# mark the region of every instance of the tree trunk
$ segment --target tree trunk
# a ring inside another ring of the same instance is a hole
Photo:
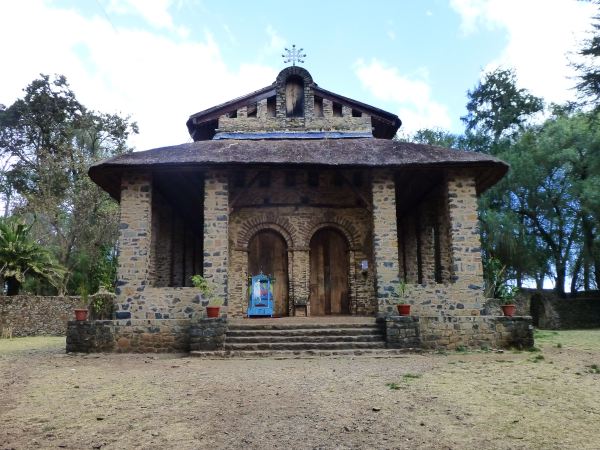
[[[555,266],[556,273],[555,282],[555,287],[554,289],[556,293],[562,297],[564,297],[565,292],[566,270],[566,265],[561,261],[556,261]]]
[[[20,289],[21,283],[14,277],[7,277],[6,280],[7,291],[7,295],[10,296],[18,295]]]
[[[575,262],[572,275],[570,291],[572,293],[576,292],[577,288],[577,284],[579,280],[580,273],[582,268],[582,261],[584,258],[581,252]],[[584,270],[584,285],[585,283],[585,268]]]

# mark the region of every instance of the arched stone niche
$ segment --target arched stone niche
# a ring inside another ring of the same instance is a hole
[[[312,87],[315,85],[309,72],[303,68],[296,66],[291,66],[281,71],[276,80],[276,114],[278,118],[300,119],[313,117],[314,103],[314,97]]]

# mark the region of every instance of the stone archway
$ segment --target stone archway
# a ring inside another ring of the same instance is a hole
[[[248,246],[248,276],[253,276],[262,273],[274,276],[273,292],[274,300],[274,314],[277,316],[287,316],[289,313],[289,301],[288,250],[286,242],[281,234],[269,228],[265,228],[255,233],[250,240]]]
[[[323,315],[350,314],[350,292],[349,273],[350,263],[349,244],[345,236],[336,229],[331,227],[322,227],[312,237],[310,243],[310,308],[311,314],[316,316]]]

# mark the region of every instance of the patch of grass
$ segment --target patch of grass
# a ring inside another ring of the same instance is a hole
[[[534,334],[534,338],[537,344],[549,344],[558,348],[566,347],[571,348],[591,350],[600,350],[600,329],[587,329],[585,330],[562,330],[558,331],[546,330],[536,330]],[[560,342],[561,346],[557,346]]]
[[[562,348],[562,342],[561,344],[560,342],[556,344],[555,347],[558,348]]]
[[[460,353],[464,353],[468,352],[468,348],[462,345],[460,345],[456,347],[456,352]]]
[[[435,354],[446,356],[448,355],[448,352],[446,350],[442,349],[439,349],[435,351]]]
[[[402,388],[399,384],[395,383],[391,382],[393,383],[387,383],[386,386],[389,387],[390,390],[400,390]]]
[[[535,330],[534,331],[534,339],[537,340],[541,340],[550,339],[558,335],[560,333],[557,331],[545,330],[541,330],[537,329]]]
[[[55,350],[64,352],[65,346],[65,337],[47,336],[38,336],[34,337],[19,337],[8,339],[0,339],[0,355],[16,354],[34,351]]]
[[[530,363],[531,362],[537,363],[545,359],[543,355],[539,354],[529,359]]]
[[[534,346],[532,347],[527,349],[526,351],[531,352],[539,352],[542,350],[539,348]]]
[[[407,373],[403,375],[403,379],[407,381],[413,379],[417,379],[422,377],[422,375],[421,374]]]
[[[511,363],[515,362],[511,360],[506,360],[499,359],[495,360],[495,362],[502,363]]]
[[[587,366],[589,370],[588,371],[589,373],[596,374],[600,374],[600,368],[597,364],[593,364],[589,366]]]

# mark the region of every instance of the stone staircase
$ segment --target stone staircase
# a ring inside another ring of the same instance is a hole
[[[275,319],[255,319],[235,320],[230,322],[225,337],[224,350],[208,352],[192,351],[190,356],[203,357],[280,357],[287,358],[341,355],[362,355],[385,356],[403,353],[401,350],[387,349],[383,330],[374,318],[352,319],[335,318],[330,320],[300,320],[296,321]]]

